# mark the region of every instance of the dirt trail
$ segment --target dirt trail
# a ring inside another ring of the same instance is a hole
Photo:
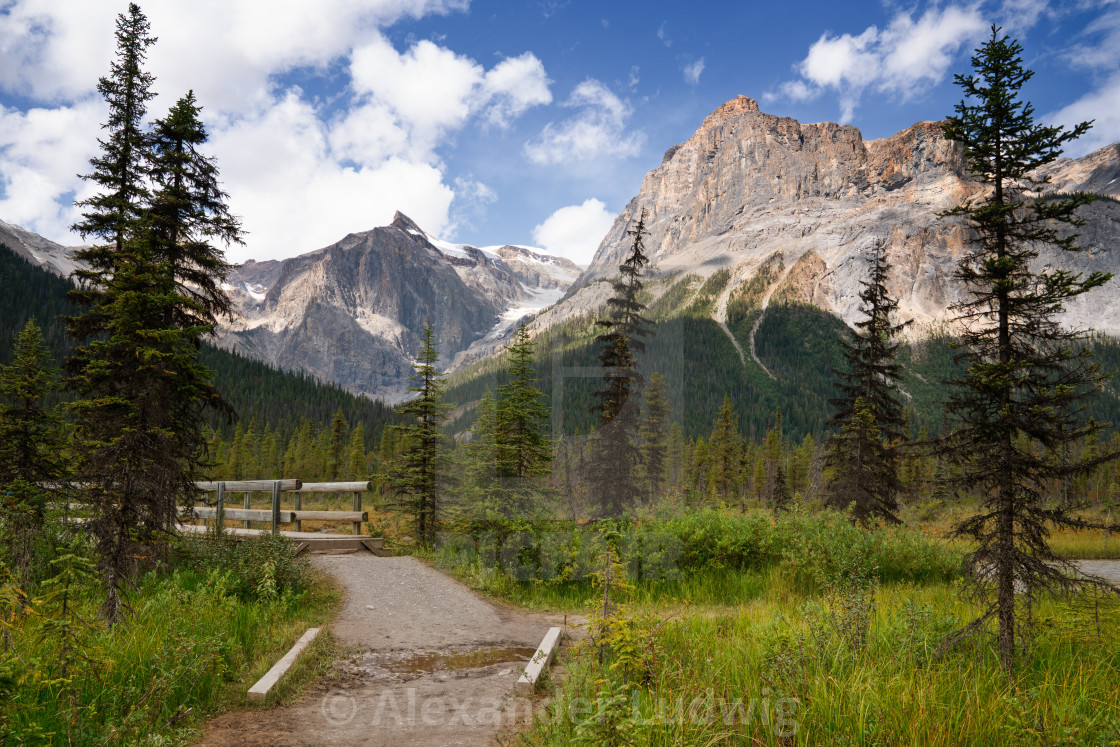
[[[411,557],[385,558],[364,554],[315,556],[313,564],[337,577],[346,591],[344,607],[330,628],[348,655],[335,663],[329,675],[292,706],[222,715],[208,725],[199,744],[207,747],[264,745],[282,747],[301,745],[493,745],[495,734],[527,720],[531,714],[530,701],[511,695],[521,668],[550,626],[562,624],[562,618],[503,609],[486,601],[462,585]]]

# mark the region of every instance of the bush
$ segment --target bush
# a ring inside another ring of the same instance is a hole
[[[255,599],[268,600],[303,592],[308,584],[309,561],[296,555],[296,544],[284,537],[267,534],[235,539],[227,534],[209,532],[205,535],[191,535],[180,538],[174,548],[177,563],[205,575],[215,572],[229,573],[228,589],[243,600]]]
[[[666,528],[681,541],[680,568],[688,574],[713,570],[732,569],[737,570],[760,569],[772,563],[776,559],[771,520],[766,515],[755,513],[728,516],[710,508],[668,521]]]
[[[853,525],[846,514],[826,511],[817,514],[793,513],[782,516],[775,524],[773,541],[780,550],[782,564],[789,568],[804,582],[822,586],[837,578],[842,569],[855,567],[874,572],[881,581],[926,583],[952,580],[960,571],[962,558],[960,552],[917,531],[901,527],[865,529]]]

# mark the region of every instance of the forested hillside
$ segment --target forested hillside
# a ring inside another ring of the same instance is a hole
[[[664,291],[648,306],[655,333],[639,363],[646,378],[655,371],[665,377],[674,416],[688,438],[708,435],[726,394],[735,406],[741,432],[750,440],[762,439],[780,406],[787,437],[798,440],[809,434],[822,436],[831,411],[827,401],[835,395],[832,370],[841,366],[838,338],[846,326],[838,317],[815,307],[778,298],[764,312],[755,336],[756,353],[773,378],[760,368],[749,354],[749,335],[760,314],[760,292],[749,285],[733,296],[728,308],[728,327],[746,353],[742,362],[731,341],[711,317],[713,305],[728,278],[721,272],[704,281],[692,275]],[[594,320],[589,315],[548,329],[539,335],[534,364],[540,377],[540,389],[550,397],[554,409],[553,424],[562,424],[564,434],[587,434],[596,420],[587,410],[600,386]],[[904,388],[914,437],[924,428],[931,434],[939,432],[947,390],[943,382],[955,371],[953,339],[937,334],[900,346],[899,357],[905,367]],[[460,407],[451,428],[464,431],[474,419],[473,403],[502,383],[500,359],[489,359],[449,377],[447,399]],[[1120,398],[1115,377],[1089,407],[1089,414],[1099,420],[1120,424]],[[1093,351],[1106,371],[1120,371],[1120,342],[1104,336],[1093,339]]]
[[[281,371],[260,362],[204,344],[200,357],[203,363],[214,371],[216,386],[244,422],[243,430],[251,423],[274,432],[277,439],[285,443],[300,430],[305,421],[313,431],[326,430],[339,409],[350,427],[362,423],[367,449],[375,450],[386,423],[396,421],[397,417],[390,408],[380,402],[355,396],[334,385],[317,381],[304,374]],[[66,295],[71,286],[68,281],[32,265],[0,243],[0,286],[5,290],[0,296],[0,362],[9,360],[14,339],[30,318],[36,319],[55,360],[60,365],[71,344],[61,317],[75,312]],[[213,425],[225,438],[232,438],[238,425],[214,419]]]

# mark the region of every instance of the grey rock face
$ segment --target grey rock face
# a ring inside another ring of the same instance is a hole
[[[889,138],[865,141],[857,128],[829,123],[806,124],[760,112],[754,100],[741,96],[715,110],[689,140],[667,151],[662,163],[646,175],[638,194],[617,218],[588,269],[547,317],[556,322],[586,311],[586,288],[615,275],[631,244],[626,232],[641,211],[646,208],[651,277],[671,280],[689,274],[705,276],[726,268],[731,274],[731,291],[752,279],[763,264],[780,257],[783,272],[777,277],[778,296],[811,303],[838,314],[850,324],[857,318],[859,282],[865,275],[867,250],[877,241],[885,241],[892,266],[891,290],[900,300],[900,316],[914,319],[916,331],[943,324],[952,316],[948,307],[966,292],[952,277],[969,237],[962,221],[937,218],[938,213],[984,193],[985,186],[970,179],[958,146],[942,137],[940,123],[922,121]],[[1120,204],[1104,199],[1085,209],[1080,255],[1044,251],[1039,265],[1120,273]],[[1045,169],[1056,191],[1088,190],[1120,196],[1120,143],[1075,160],[1061,159]],[[1120,280],[1068,306],[1066,323],[1120,335]]]
[[[0,220],[0,241],[32,264],[67,278],[76,267],[71,255],[73,251],[80,247],[66,247],[15,225],[6,223]]]
[[[459,364],[505,344],[514,325],[523,315],[557,299],[581,270],[569,261],[510,246],[484,249],[432,240],[408,217],[398,213],[391,225],[348,236],[327,248],[282,261],[248,262],[231,274],[229,291],[238,305],[239,319],[221,333],[220,344],[284,368],[302,370],[361,394],[397,402],[407,396],[412,357],[418,352],[423,324],[431,322],[444,364],[457,359]]]

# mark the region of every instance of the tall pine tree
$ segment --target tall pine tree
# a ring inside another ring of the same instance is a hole
[[[101,187],[102,192],[77,204],[85,210],[74,230],[102,241],[75,254],[86,265],[73,274],[80,285],[70,296],[83,310],[69,320],[69,332],[81,342],[67,362],[67,385],[78,397],[71,402],[82,481],[87,485],[85,500],[96,508],[91,523],[108,592],[103,610],[110,622],[119,619],[122,586],[138,562],[160,552],[163,540],[173,533],[178,505],[189,501],[206,455],[202,430],[207,406],[228,410],[212,384],[212,373],[197,360],[202,339],[213,331],[217,315],[229,312],[229,302],[220,286],[228,267],[214,241],[238,241],[240,229],[225,209],[213,164],[193,149],[206,139],[191,97],[181,100],[152,136],[141,129],[153,78],[142,69],[147,49],[155,40],[140,9],[133,3],[117,20],[117,53],[109,74],[98,83],[110,109],[101,154],[91,160],[92,172],[84,177]]]
[[[402,450],[396,461],[391,479],[396,497],[396,505],[412,518],[415,540],[426,547],[434,543],[436,529],[440,514],[439,489],[439,475],[443,437],[442,426],[450,406],[443,402],[442,374],[437,367],[439,358],[431,324],[426,322],[421,339],[421,348],[414,362],[411,391],[416,393],[416,398],[402,403],[396,411],[412,420],[409,424],[394,427],[398,429]]]
[[[847,363],[846,370],[834,371],[840,396],[829,401],[837,408],[829,424],[839,429],[830,439],[827,463],[831,473],[825,504],[840,511],[851,507],[853,519],[865,525],[877,519],[898,524],[899,465],[901,446],[905,440],[907,422],[898,387],[903,368],[896,359],[897,337],[910,322],[895,323],[894,316],[899,302],[890,296],[886,285],[889,267],[881,241],[873,249],[868,280],[862,281],[860,313],[866,318],[856,322],[856,331],[839,343]]]
[[[641,446],[641,457],[648,489],[647,499],[651,503],[660,491],[666,479],[666,465],[668,448],[670,411],[665,392],[665,379],[658,373],[653,373],[650,378],[645,397],[645,413],[640,430]]]
[[[55,480],[63,476],[65,469],[64,455],[65,437],[61,421],[57,414],[45,406],[45,398],[55,389],[58,372],[50,357],[39,326],[31,319],[17,337],[13,357],[9,364],[0,367],[0,488],[20,478],[31,484]]]
[[[1089,459],[1064,456],[1066,448],[1102,427],[1079,417],[1087,395],[1098,389],[1102,376],[1077,332],[1062,328],[1056,319],[1066,301],[1105,284],[1111,276],[1097,272],[1084,276],[1058,269],[1033,270],[1040,247],[1077,252],[1076,235],[1069,228],[1082,224],[1075,212],[1094,198],[1084,195],[1042,195],[1047,180],[1034,175],[1035,170],[1059,157],[1063,145],[1086,132],[1092,123],[1082,122],[1070,130],[1035,123],[1031,104],[1020,101],[1017,93],[1033,74],[1022,65],[1020,45],[993,26],[991,36],[972,57],[973,74],[955,76],[965,95],[944,127],[946,137],[961,144],[970,172],[990,188],[982,200],[966,203],[945,214],[965,218],[974,238],[958,267],[957,275],[968,287],[971,296],[954,307],[961,325],[966,372],[952,382],[957,387],[946,406],[952,420],[942,451],[956,468],[956,488],[980,495],[982,509],[955,527],[956,536],[969,539],[977,547],[968,557],[974,594],[983,604],[983,612],[964,632],[978,629],[994,617],[998,623],[999,657],[1006,670],[1014,668],[1018,626],[1026,621],[1032,596],[1051,590],[1069,591],[1081,586],[1071,565],[1055,556],[1047,540],[1051,529],[1085,525],[1060,505],[1043,505],[1044,487],[1085,471],[1116,453]]]
[[[538,486],[537,481],[551,474],[552,454],[552,443],[544,430],[552,414],[537,386],[538,379],[531,365],[534,347],[526,327],[523,322],[519,327],[514,342],[507,348],[508,364],[507,371],[508,381],[499,387],[495,416],[495,456],[497,477],[506,487],[512,513],[523,515],[534,512],[528,502]]]
[[[620,277],[613,282],[614,294],[607,302],[608,316],[595,322],[603,331],[596,337],[605,388],[595,393],[598,401],[590,410],[599,414],[599,428],[591,465],[591,489],[600,518],[617,518],[636,501],[639,491],[633,476],[641,454],[636,443],[639,418],[640,397],[643,380],[637,368],[636,355],[645,351],[643,338],[651,334],[650,323],[642,314],[645,308],[639,297],[643,285],[641,278],[644,267],[649,263],[644,246],[646,212],[643,208],[636,223],[626,232],[632,239],[630,251],[625,261],[619,267]]]

